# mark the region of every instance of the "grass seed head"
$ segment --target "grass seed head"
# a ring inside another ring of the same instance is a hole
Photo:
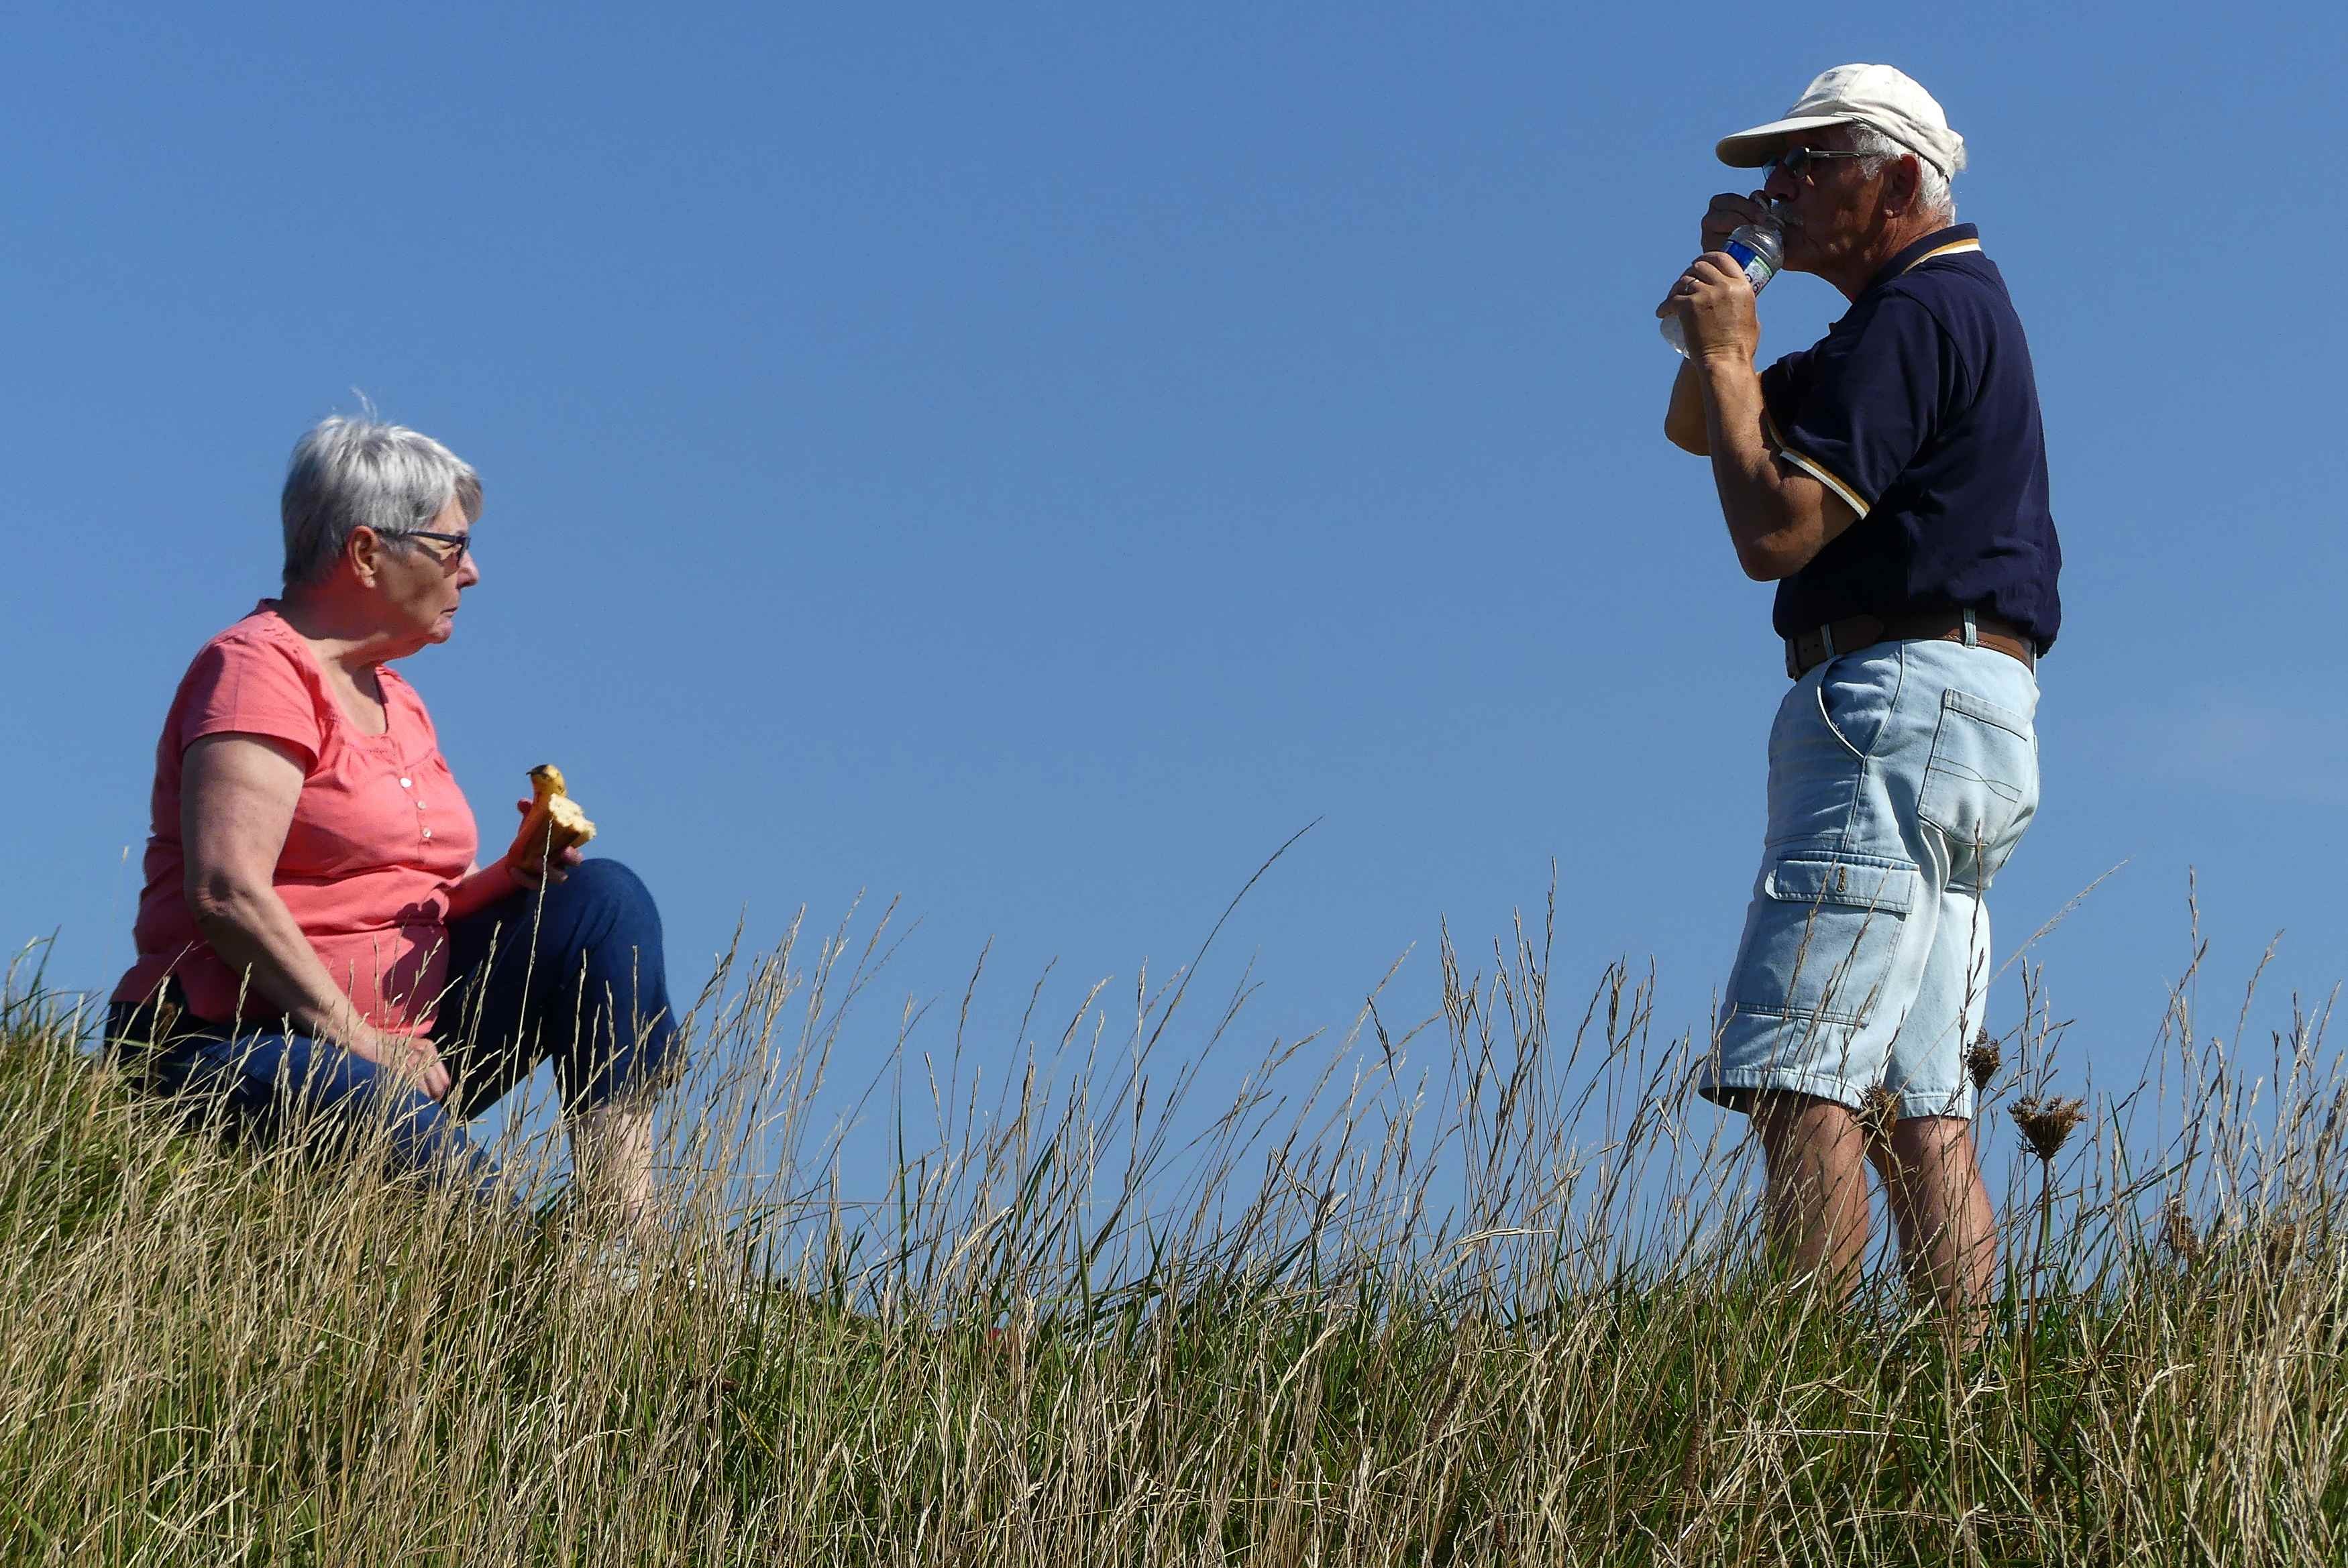
[[[2270,1220],[2260,1227],[2260,1243],[2269,1274],[2281,1274],[2289,1270],[2300,1252],[2300,1229],[2294,1222],[2284,1220]]]
[[[1869,1090],[1863,1096],[1857,1115],[1863,1133],[1870,1145],[1879,1147],[1889,1143],[1893,1128],[1900,1117],[1900,1098],[1885,1085],[1879,1083]]]
[[[2082,1099],[2029,1096],[2017,1101],[2012,1107],[2012,1117],[2041,1162],[2051,1162],[2084,1117],[2084,1102]]]
[[[2203,1248],[2203,1241],[2183,1200],[2172,1195],[2164,1205],[2160,1234],[2163,1245],[2182,1264],[2189,1267],[2199,1262]]]
[[[1985,1092],[2003,1066],[2003,1051],[1998,1042],[1984,1030],[1979,1034],[1966,1053],[1966,1067],[1977,1092]]]

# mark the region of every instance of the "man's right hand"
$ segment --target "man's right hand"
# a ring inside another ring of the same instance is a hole
[[[1700,250],[1704,252],[1720,251],[1735,228],[1766,218],[1767,209],[1759,191],[1747,195],[1722,193],[1714,197],[1700,226]]]

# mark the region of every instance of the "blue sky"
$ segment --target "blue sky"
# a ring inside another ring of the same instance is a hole
[[[1956,194],[2009,280],[2039,364],[2069,613],[2044,677],[2044,807],[1994,902],[2003,954],[2110,866],[2127,865],[2039,947],[2077,1080],[2133,1083],[2188,948],[2187,868],[2227,987],[2283,931],[2271,987],[2323,991],[2348,971],[2343,818],[2339,360],[2336,67],[2348,46],[2338,8],[1904,7],[1852,16],[1720,8],[1298,5],[895,7],[135,6],[14,7],[0,125],[12,156],[0,249],[11,568],[0,582],[0,698],[14,762],[0,776],[0,938],[56,937],[51,980],[103,989],[124,966],[156,727],[191,650],[274,586],[276,490],[294,436],[356,398],[447,441],[485,475],[484,571],[452,642],[408,662],[477,811],[502,815],[530,764],[551,757],[668,909],[676,983],[692,990],[737,922],[762,946],[802,907],[829,926],[863,888],[921,917],[883,991],[954,995],[985,941],[1007,1014],[1048,962],[1069,986],[1176,966],[1272,848],[1317,821],[1232,919],[1215,960],[1226,983],[1252,959],[1251,1039],[1340,1025],[1406,948],[1401,994],[1429,1002],[1438,920],[1475,948],[1559,879],[1559,992],[1578,996],[1618,954],[1658,964],[1662,1029],[1699,1028],[1733,948],[1757,852],[1766,727],[1783,684],[1764,590],[1736,573],[1704,467],[1660,439],[1670,360],[1650,311],[1693,250],[1719,133],[1775,116],[1828,64],[1889,60],[1924,81],[1972,147]],[[1814,340],[1841,303],[1819,281],[1788,276],[1764,302],[1766,354]],[[852,1050],[885,1049],[895,1007],[873,1008]]]

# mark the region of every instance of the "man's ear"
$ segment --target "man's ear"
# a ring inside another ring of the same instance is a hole
[[[1894,215],[1906,216],[1915,210],[1921,193],[1921,159],[1914,153],[1900,155],[1885,167],[1884,204]]]

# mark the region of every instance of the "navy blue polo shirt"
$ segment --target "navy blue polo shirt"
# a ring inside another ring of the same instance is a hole
[[[1854,508],[1859,518],[1777,588],[1774,616],[1777,633],[1787,638],[1857,614],[1882,617],[1968,608],[2002,616],[2049,648],[2058,633],[2060,547],[2051,514],[2043,430],[2033,367],[2022,327],[1997,267],[1981,251],[1974,225],[1948,227],[1906,249],[1878,273],[1818,345],[1786,356],[1760,374],[1770,439],[1784,460],[1817,478]]]

